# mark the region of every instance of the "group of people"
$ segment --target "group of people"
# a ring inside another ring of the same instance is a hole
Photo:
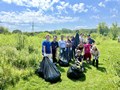
[[[45,39],[42,43],[42,55],[44,56],[46,56],[52,61],[50,62],[57,63],[57,55],[58,57],[58,54],[60,59],[64,58],[69,61],[74,60],[75,60],[75,63],[80,63],[83,68],[83,60],[86,60],[87,63],[92,63],[94,66],[95,64],[98,69],[98,67],[99,51],[95,44],[95,41],[89,36],[91,35],[87,35],[87,37],[85,37],[85,36],[82,32],[80,35],[77,33],[79,36],[78,41],[79,41],[77,45],[76,44],[76,38],[73,36],[66,36],[66,40],[65,39],[64,40],[65,36],[61,35],[61,38],[58,42],[57,40],[57,36],[53,36],[53,40],[54,41],[50,42],[50,36],[48,35],[46,35],[46,41]],[[93,61],[91,62],[91,58],[93,58]],[[59,55],[58,53],[59,51]],[[95,63],[96,61],[96,64]]]

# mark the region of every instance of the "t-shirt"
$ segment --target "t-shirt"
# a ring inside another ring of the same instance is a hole
[[[44,45],[45,47],[45,52],[46,54],[50,54],[51,52],[51,47],[50,49],[51,45],[51,42],[46,40],[44,42],[43,40],[42,47],[42,53],[44,53]]]
[[[67,40],[66,43],[67,44],[66,47],[71,47],[72,45],[71,41],[69,40]]]
[[[82,44],[84,42],[84,38],[80,36],[79,39]]]
[[[73,37],[71,41],[72,47],[75,47],[75,43],[74,45],[75,42],[75,39]]]
[[[56,40],[55,42],[53,41],[51,42],[52,50],[56,50],[58,47],[58,42]]]
[[[84,44],[84,52],[86,53],[90,53],[91,45],[89,44]]]
[[[66,42],[62,40],[60,41],[59,42],[59,47],[62,48],[66,48]]]
[[[88,37],[89,44],[95,43],[95,41],[93,39],[89,38]]]

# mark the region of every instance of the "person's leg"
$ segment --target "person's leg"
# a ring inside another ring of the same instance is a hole
[[[68,56],[70,62],[71,60],[71,48],[69,46],[68,51]]]
[[[94,58],[93,61],[93,65],[94,67],[95,60]]]
[[[63,53],[63,58],[66,58],[66,49],[64,48],[62,49]]]
[[[52,58],[52,54],[47,54],[47,56],[51,62],[53,62]]]
[[[84,68],[83,63],[84,62],[80,61],[81,65],[80,66],[81,70],[84,71]]]
[[[91,65],[91,53],[88,53],[89,62]]]
[[[63,57],[63,48],[60,48],[60,58]]]
[[[98,59],[96,59],[96,66],[98,69]]]
[[[69,50],[67,46],[65,53],[66,52],[65,56],[68,61],[69,61]]]
[[[53,61],[54,63],[57,62],[56,59],[56,50],[53,50],[52,53]]]

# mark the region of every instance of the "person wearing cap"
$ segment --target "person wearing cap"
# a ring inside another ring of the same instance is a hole
[[[56,63],[57,61],[56,57],[57,53],[57,48],[59,47],[58,44],[57,40],[57,36],[53,36],[53,41],[51,42],[52,50],[52,54],[53,62]]]
[[[43,56],[47,56],[51,61],[52,63],[52,51],[51,42],[48,40],[50,40],[50,36],[48,35],[46,35],[46,41],[45,39],[42,43],[42,54]]]
[[[90,34],[87,35],[87,40],[89,43],[90,45],[91,43],[91,47],[95,42],[90,36]]]

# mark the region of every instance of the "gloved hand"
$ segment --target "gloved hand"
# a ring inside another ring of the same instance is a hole
[[[46,52],[45,54],[44,52],[44,56],[47,56]]]

